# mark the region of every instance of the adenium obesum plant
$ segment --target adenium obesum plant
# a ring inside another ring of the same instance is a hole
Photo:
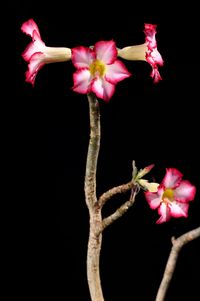
[[[90,129],[90,135],[86,166],[84,187],[85,193],[85,199],[89,212],[89,234],[87,254],[87,277],[90,294],[92,301],[104,301],[100,277],[100,255],[103,231],[116,220],[125,214],[126,211],[134,204],[137,194],[142,190],[151,209],[158,209],[160,216],[157,224],[169,221],[171,216],[176,218],[187,217],[189,204],[195,197],[196,189],[190,182],[182,179],[182,173],[172,166],[166,170],[166,175],[161,183],[150,182],[143,178],[153,169],[154,163],[138,171],[134,160],[132,168],[133,170],[129,182],[112,188],[97,197],[96,190],[96,176],[101,134],[100,125],[100,115],[99,98],[108,101],[113,97],[115,87],[118,82],[130,77],[130,73],[125,66],[117,57],[120,57],[126,60],[140,60],[148,62],[152,68],[151,76],[155,83],[162,79],[157,67],[163,65],[163,60],[157,49],[157,43],[155,38],[156,32],[156,25],[149,24],[145,24],[144,28],[145,38],[145,43],[133,46],[127,46],[121,49],[117,48],[115,41],[99,41],[95,45],[90,47],[78,46],[71,49],[63,47],[62,48],[48,47],[42,41],[39,30],[34,20],[30,19],[22,25],[21,30],[32,37],[32,41],[25,50],[22,55],[24,60],[28,62],[28,70],[26,73],[26,81],[34,85],[36,76],[39,70],[46,64],[50,63],[70,61],[71,60],[77,70],[73,74],[74,85],[71,89],[81,94],[87,94],[89,105]],[[176,239],[173,239],[173,245],[155,301],[163,301],[172,276],[180,249],[188,242],[200,236],[200,226],[198,228],[188,232]],[[128,200],[107,217],[102,218],[102,208],[114,195],[124,193],[130,191],[130,196]]]

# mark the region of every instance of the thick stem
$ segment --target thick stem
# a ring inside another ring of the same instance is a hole
[[[87,206],[89,210],[90,220],[90,227],[88,244],[87,261],[87,275],[88,283],[91,299],[93,301],[104,301],[101,285],[100,278],[100,272],[99,267],[100,255],[102,236],[101,232],[102,224],[101,210],[98,205],[97,201],[96,192],[96,179],[97,163],[100,145],[100,119],[99,104],[94,94],[90,93],[88,96],[89,105],[90,123],[90,138],[86,165],[85,186],[85,197]]]
[[[102,292],[100,276],[100,255],[102,239],[102,234],[100,230],[102,226],[102,221],[100,211],[99,209],[96,213],[94,212],[90,214],[90,229],[88,245],[87,262],[87,276],[90,293],[91,299],[93,301],[104,301],[103,292]]]
[[[88,94],[89,108],[90,120],[90,138],[88,150],[86,166],[85,183],[85,193],[86,201],[88,208],[90,208],[97,202],[96,193],[96,180],[97,162],[99,153],[100,143],[100,118],[99,105],[98,101],[93,93],[89,93],[91,94]]]
[[[176,239],[173,238],[172,241],[173,246],[172,247],[166,266],[161,283],[156,297],[156,301],[164,301],[166,294],[168,288],[172,278],[176,265],[179,253],[183,246],[189,242],[199,237],[200,235],[200,227],[197,228],[186,233]]]

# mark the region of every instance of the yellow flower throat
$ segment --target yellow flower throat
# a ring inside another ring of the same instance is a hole
[[[165,190],[162,197],[163,200],[167,199],[171,201],[174,199],[174,190],[168,188],[168,189]]]
[[[105,73],[106,69],[106,67],[104,63],[99,60],[94,60],[89,67],[89,70],[92,76],[100,75],[98,76],[103,77]]]

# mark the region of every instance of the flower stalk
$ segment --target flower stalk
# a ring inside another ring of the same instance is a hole
[[[89,210],[90,221],[89,228],[90,226],[89,235],[87,255],[87,277],[91,299],[93,301],[104,301],[103,293],[101,286],[99,266],[102,237],[101,229],[102,225],[102,221],[100,208],[97,206],[96,187],[96,177],[97,163],[100,145],[100,116],[99,105],[98,101],[93,93],[89,93],[88,95],[90,122],[90,138],[86,165],[85,186],[85,197],[87,206]]]

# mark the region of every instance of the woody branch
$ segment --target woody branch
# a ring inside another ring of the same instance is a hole
[[[197,228],[186,233],[176,239],[173,236],[172,241],[172,247],[166,266],[161,283],[159,288],[157,294],[155,301],[164,301],[166,294],[167,290],[172,279],[173,274],[175,269],[179,253],[184,245],[197,238],[200,237],[200,227]]]

